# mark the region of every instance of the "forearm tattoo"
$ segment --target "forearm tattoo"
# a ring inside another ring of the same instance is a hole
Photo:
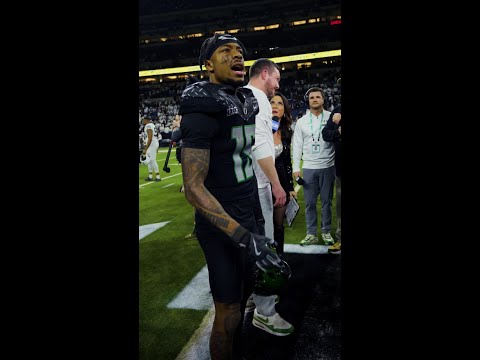
[[[229,236],[233,234],[240,224],[229,216],[217,200],[204,186],[204,181],[208,172],[210,156],[210,150],[206,149],[182,148],[182,165],[183,179],[186,199],[208,220],[215,226],[221,230]]]

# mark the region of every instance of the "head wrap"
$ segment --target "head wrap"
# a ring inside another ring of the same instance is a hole
[[[204,64],[205,60],[209,60],[217,48],[225,44],[230,43],[237,43],[242,48],[244,58],[247,52],[246,49],[242,43],[235,37],[229,34],[215,34],[214,36],[206,39],[203,43],[200,51],[199,62],[201,71]]]

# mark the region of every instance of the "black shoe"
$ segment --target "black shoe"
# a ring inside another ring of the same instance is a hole
[[[153,181],[153,178],[151,178],[147,177],[146,179],[145,177],[145,181]]]
[[[159,179],[156,178],[154,181],[156,182],[160,182],[161,180],[161,178]]]

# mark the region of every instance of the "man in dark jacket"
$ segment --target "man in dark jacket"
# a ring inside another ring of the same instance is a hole
[[[325,127],[323,128],[322,133],[323,141],[334,142],[335,152],[336,185],[336,208],[337,218],[336,243],[329,247],[329,252],[334,253],[341,253],[341,170],[342,166],[341,155],[341,105],[333,109]]]

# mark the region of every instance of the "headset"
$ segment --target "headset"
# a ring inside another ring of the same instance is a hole
[[[308,89],[304,96],[304,100],[308,106],[309,104],[309,96],[310,92],[317,91],[321,92],[322,96],[325,102],[325,96],[324,92],[321,88],[317,87],[312,87]]]

